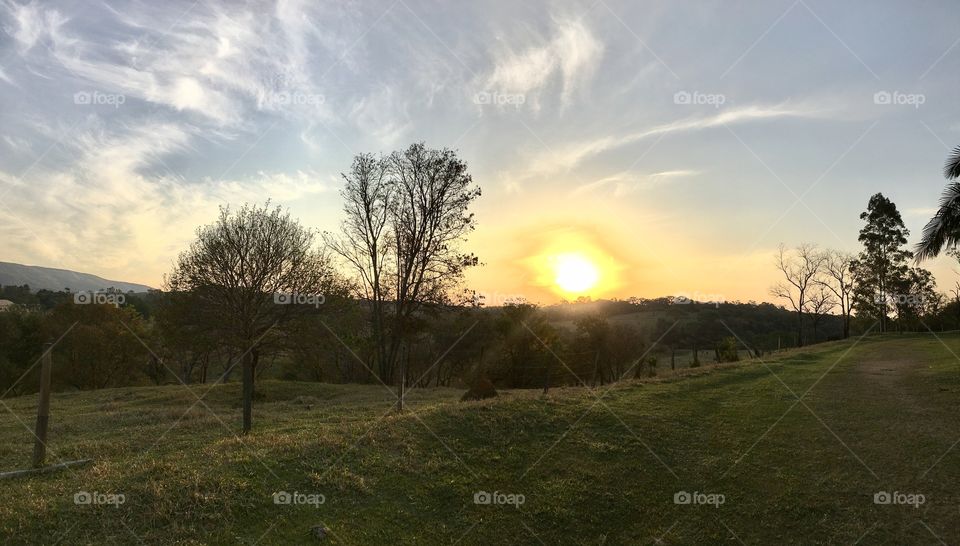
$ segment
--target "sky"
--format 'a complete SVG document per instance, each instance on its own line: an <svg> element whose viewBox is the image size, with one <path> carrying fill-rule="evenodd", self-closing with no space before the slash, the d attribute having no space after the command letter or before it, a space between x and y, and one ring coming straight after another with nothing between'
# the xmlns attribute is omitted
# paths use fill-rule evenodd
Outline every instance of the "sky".
<svg viewBox="0 0 960 546"><path fill-rule="evenodd" d="M340 175L358 152L388 153L416 142L457 149L484 193L474 207L478 224L466 247L485 263L466 279L491 305L521 297L545 304L570 296L557 288L550 264L574 254L595 266L600 281L585 294L595 298L684 295L703 300L772 301L768 288L778 280L772 257L778 245L808 243L856 252L860 213L873 193L882 192L897 204L915 243L945 184L941 169L950 149L960 143L960 102L956 98L960 58L960 11L953 2L722 1L495 1L163 2L32 2L0 0L0 261L65 268L158 287L199 226L213 221L219 206L271 200L314 229L335 232L341 220ZM927 263L944 291L960 276L947 257Z"/></svg>

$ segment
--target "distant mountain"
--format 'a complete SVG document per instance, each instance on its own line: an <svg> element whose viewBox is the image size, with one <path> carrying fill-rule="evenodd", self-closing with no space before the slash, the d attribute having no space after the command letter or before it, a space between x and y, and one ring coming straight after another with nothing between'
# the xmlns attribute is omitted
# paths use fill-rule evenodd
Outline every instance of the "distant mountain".
<svg viewBox="0 0 960 546"><path fill-rule="evenodd" d="M152 289L145 285L104 279L95 275L67 270L35 266L31 266L6 262L0 262L0 285L7 286L13 286L29 285L32 292L42 289L55 290L63 290L68 287L72 292L100 290L111 288L119 289L124 292L145 292Z"/></svg>

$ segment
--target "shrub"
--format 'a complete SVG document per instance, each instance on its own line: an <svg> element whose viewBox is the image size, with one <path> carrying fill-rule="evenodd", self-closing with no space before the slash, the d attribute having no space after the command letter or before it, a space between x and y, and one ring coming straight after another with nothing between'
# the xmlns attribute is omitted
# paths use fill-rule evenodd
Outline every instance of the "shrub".
<svg viewBox="0 0 960 546"><path fill-rule="evenodd" d="M727 362L735 362L739 360L738 345L737 340L733 337L726 337L716 346L716 359L718 363Z"/></svg>

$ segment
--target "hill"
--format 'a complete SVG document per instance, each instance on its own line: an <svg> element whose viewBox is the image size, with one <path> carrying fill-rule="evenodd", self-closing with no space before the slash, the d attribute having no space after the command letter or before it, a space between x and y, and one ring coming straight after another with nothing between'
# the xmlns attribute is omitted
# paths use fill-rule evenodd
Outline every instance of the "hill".
<svg viewBox="0 0 960 546"><path fill-rule="evenodd" d="M18 264L6 262L0 262L0 286L16 286L29 285L32 291L44 289L54 291L63 290L68 287L72 292L104 290L110 288L114 288L124 292L145 292L152 289L146 285L105 279L95 275L68 270Z"/></svg>
<svg viewBox="0 0 960 546"><path fill-rule="evenodd" d="M893 335L830 343L777 355L776 359L704 368L695 373L621 384L611 389L558 389L543 397L537 391L511 391L483 403L459 403L457 389L416 389L410 392L409 413L391 413L392 393L383 387L271 381L261 384L253 434L239 438L238 384L129 388L56 394L52 406L51 448L57 460L95 457L93 466L4 483L0 490L0 533L6 544L49 543L316 544L309 528L324 524L329 544L718 544L955 543L960 537L954 484L960 479L960 455L950 449L960 435L956 412L960 382L954 353L960 352L960 336ZM29 459L35 395L4 400L10 411L0 416L0 469L22 468ZM76 497L111 500L114 504L75 504Z"/></svg>

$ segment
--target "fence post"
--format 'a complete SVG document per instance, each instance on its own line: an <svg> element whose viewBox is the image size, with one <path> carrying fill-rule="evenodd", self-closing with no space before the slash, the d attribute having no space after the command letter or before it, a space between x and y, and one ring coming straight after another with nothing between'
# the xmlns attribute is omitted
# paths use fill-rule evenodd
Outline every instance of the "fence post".
<svg viewBox="0 0 960 546"><path fill-rule="evenodd" d="M52 358L52 343L48 342L43 344L43 353L41 359L41 367L39 391L39 400L35 432L35 443L33 455L33 467L38 468L44 465L49 417Z"/></svg>

